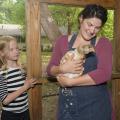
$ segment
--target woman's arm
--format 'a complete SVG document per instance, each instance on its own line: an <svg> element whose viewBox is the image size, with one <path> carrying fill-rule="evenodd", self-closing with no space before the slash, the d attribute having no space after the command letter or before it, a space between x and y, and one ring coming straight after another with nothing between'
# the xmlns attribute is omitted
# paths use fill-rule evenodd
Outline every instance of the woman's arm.
<svg viewBox="0 0 120 120"><path fill-rule="evenodd" d="M52 54L52 56L49 63L47 67L47 72L48 76L57 76L58 74L65 73L79 73L83 67L82 68L83 60L82 61L80 60L75 61L71 59L69 60L65 63L61 65L60 66L60 61L63 56L68 50L68 44L67 37L63 36L61 37L56 41Z"/></svg>
<svg viewBox="0 0 120 120"><path fill-rule="evenodd" d="M83 65L82 67L83 63L83 60L74 60L76 61L72 60L68 60L67 62L62 65L56 66L52 66L51 69L51 73L56 76L59 74L70 73L78 73L78 75L81 71L82 69L83 71Z"/></svg>
<svg viewBox="0 0 120 120"><path fill-rule="evenodd" d="M60 70L60 66L54 66L56 65L52 66L50 70L51 74L51 75L56 76L61 73L62 73L61 68Z"/></svg>
<svg viewBox="0 0 120 120"><path fill-rule="evenodd" d="M57 79L61 86L63 87L67 87L78 86L91 85L95 85L96 84L94 80L87 74L82 76L81 76L77 78L69 78L62 75L57 76Z"/></svg>
<svg viewBox="0 0 120 120"><path fill-rule="evenodd" d="M90 85L100 84L105 82L109 80L110 80L112 72L112 47L110 43L111 42L105 41L107 40L103 40L99 42L99 43L96 47L96 52L98 60L98 62L97 69L90 72L84 75L77 78L71 79L66 78L68 77L61 76L63 75L58 76L58 80L61 85L64 86L75 86Z"/></svg>
<svg viewBox="0 0 120 120"><path fill-rule="evenodd" d="M60 73L61 73L59 66L61 57L62 57L61 48L61 47L65 47L63 46L61 46L61 40L64 39L66 39L62 37L60 37L56 40L55 44L53 48L52 55L50 59L49 63L47 67L47 71L46 71L48 76L55 76ZM67 39L67 36L66 38Z"/></svg>
<svg viewBox="0 0 120 120"><path fill-rule="evenodd" d="M96 47L96 50L98 61L97 69L88 73L89 76L94 80L96 84L100 84L109 81L107 80L111 80L112 70L112 56L113 58L112 53L112 45L108 40L104 39L100 41L99 41Z"/></svg>
<svg viewBox="0 0 120 120"><path fill-rule="evenodd" d="M6 96L2 102L4 105L7 105L14 100L19 96L30 88L34 86L36 84L36 80L34 79L29 79L31 80L26 80L23 86L16 91L8 94Z"/></svg>

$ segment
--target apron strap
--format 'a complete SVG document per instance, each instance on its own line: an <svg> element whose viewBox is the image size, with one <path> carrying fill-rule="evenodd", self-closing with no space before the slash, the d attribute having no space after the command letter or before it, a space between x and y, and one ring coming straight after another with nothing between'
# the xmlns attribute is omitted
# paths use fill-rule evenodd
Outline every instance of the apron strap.
<svg viewBox="0 0 120 120"><path fill-rule="evenodd" d="M74 43L76 39L77 35L78 34L73 34L68 44L69 48L69 50L71 50Z"/></svg>

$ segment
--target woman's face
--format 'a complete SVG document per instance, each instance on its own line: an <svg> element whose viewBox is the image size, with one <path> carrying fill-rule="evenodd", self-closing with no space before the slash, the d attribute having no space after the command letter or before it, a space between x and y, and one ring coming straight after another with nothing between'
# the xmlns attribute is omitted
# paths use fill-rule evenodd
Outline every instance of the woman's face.
<svg viewBox="0 0 120 120"><path fill-rule="evenodd" d="M96 35L100 30L102 25L102 21L99 19L95 17L93 18L84 19L80 18L80 32L79 32L83 39L88 41L89 40L94 37L96 36Z"/></svg>

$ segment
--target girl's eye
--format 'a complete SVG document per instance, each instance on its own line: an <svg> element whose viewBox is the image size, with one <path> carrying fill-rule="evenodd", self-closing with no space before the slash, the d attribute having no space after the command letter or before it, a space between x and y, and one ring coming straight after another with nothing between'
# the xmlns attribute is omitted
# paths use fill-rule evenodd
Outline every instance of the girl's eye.
<svg viewBox="0 0 120 120"><path fill-rule="evenodd" d="M17 50L19 50L18 46L16 49Z"/></svg>

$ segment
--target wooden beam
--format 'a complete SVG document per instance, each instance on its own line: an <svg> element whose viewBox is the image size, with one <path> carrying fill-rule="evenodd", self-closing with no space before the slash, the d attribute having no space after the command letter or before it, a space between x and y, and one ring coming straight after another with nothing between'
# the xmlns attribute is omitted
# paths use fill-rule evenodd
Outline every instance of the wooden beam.
<svg viewBox="0 0 120 120"><path fill-rule="evenodd" d="M120 78L118 79L116 79L112 80L112 98L115 111L115 116L116 120L120 120Z"/></svg>
<svg viewBox="0 0 120 120"><path fill-rule="evenodd" d="M113 59L114 57L113 61L114 60L113 62L114 64L113 68L116 73L120 73L120 2L119 0L115 0L115 7L114 22L114 52L113 56L114 54ZM116 116L116 120L120 120L120 101L119 103L120 99L120 78L116 78L116 79L112 81L112 92L113 100L115 108Z"/></svg>
<svg viewBox="0 0 120 120"><path fill-rule="evenodd" d="M119 0L116 0L116 4L114 18L114 22L115 20L114 25L114 68L115 72L120 72L120 4Z"/></svg>
<svg viewBox="0 0 120 120"><path fill-rule="evenodd" d="M112 79L120 79L120 73L112 73Z"/></svg>
<svg viewBox="0 0 120 120"><path fill-rule="evenodd" d="M78 6L85 6L87 4L99 4L104 6L105 7L113 9L115 5L115 0L40 0L41 3L57 4L67 5Z"/></svg>
<svg viewBox="0 0 120 120"><path fill-rule="evenodd" d="M40 79L39 78L41 77L42 73L41 66L42 62L41 59L40 36L40 4L39 0L26 0L25 8L26 10L26 34L27 52L27 73L28 79L32 78L32 77ZM29 95L29 101L31 120L42 120L42 95L41 86L39 86L37 85L36 87L30 90Z"/></svg>

